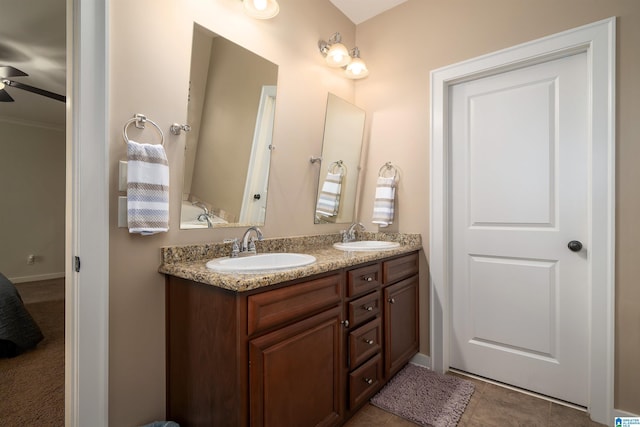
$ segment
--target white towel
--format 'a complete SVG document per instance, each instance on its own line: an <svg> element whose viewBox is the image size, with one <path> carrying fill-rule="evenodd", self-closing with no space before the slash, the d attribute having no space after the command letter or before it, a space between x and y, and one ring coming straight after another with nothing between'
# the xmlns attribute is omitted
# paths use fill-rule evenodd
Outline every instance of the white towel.
<svg viewBox="0 0 640 427"><path fill-rule="evenodd" d="M321 216L332 217L337 215L339 210L342 179L342 174L340 173L335 174L330 172L328 172L319 195L316 208L316 215Z"/></svg>
<svg viewBox="0 0 640 427"><path fill-rule="evenodd" d="M128 159L127 172L128 179L127 188L127 208L129 232L147 235L168 231L169 227L169 169L166 154L162 145L158 144L143 144L132 141L127 141L127 155Z"/></svg>
<svg viewBox="0 0 640 427"><path fill-rule="evenodd" d="M382 227L386 227L391 224L392 224L394 216L395 190L395 177L378 177L376 187L374 205L372 223L378 224Z"/></svg>

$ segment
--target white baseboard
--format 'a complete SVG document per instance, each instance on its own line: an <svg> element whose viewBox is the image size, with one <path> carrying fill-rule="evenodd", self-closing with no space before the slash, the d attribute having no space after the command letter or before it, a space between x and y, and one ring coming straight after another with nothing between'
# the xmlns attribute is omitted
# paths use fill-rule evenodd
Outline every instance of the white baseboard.
<svg viewBox="0 0 640 427"><path fill-rule="evenodd" d="M429 358L431 357L421 353L417 353L409 362L412 363L432 369L431 358Z"/></svg>
<svg viewBox="0 0 640 427"><path fill-rule="evenodd" d="M36 275L17 277L10 277L8 278L13 284L20 283L47 280L56 279L65 277L64 271L59 273L50 273L46 274Z"/></svg>

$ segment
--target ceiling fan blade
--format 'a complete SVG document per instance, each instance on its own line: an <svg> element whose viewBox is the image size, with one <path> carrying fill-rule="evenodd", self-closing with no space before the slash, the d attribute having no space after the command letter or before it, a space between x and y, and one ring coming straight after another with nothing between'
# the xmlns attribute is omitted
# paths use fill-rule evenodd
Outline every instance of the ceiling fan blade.
<svg viewBox="0 0 640 427"><path fill-rule="evenodd" d="M28 74L18 69L11 66L4 66L0 65L0 77L7 78L13 77L28 76Z"/></svg>
<svg viewBox="0 0 640 427"><path fill-rule="evenodd" d="M13 87L27 91L57 100L62 102L66 102L66 97L49 91L32 86L22 83L11 80L5 80L4 82L9 86Z"/></svg>
<svg viewBox="0 0 640 427"><path fill-rule="evenodd" d="M3 89L1 89L0 92L0 102L12 102L14 101L12 97Z"/></svg>

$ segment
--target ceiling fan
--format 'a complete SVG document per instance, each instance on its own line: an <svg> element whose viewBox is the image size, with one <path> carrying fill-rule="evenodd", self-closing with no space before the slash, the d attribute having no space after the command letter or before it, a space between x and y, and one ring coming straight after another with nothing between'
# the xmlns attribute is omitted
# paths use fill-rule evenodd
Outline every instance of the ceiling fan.
<svg viewBox="0 0 640 427"><path fill-rule="evenodd" d="M9 78L27 76L28 74L18 69L11 66L0 66L0 102L13 102L14 100L4 88L8 86L27 91L53 99L62 102L66 102L66 96L65 96L29 85L12 80Z"/></svg>

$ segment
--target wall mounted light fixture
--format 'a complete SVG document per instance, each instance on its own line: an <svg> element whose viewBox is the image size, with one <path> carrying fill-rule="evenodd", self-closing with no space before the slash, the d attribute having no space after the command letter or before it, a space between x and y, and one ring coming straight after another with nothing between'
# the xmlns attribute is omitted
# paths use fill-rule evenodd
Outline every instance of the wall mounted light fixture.
<svg viewBox="0 0 640 427"><path fill-rule="evenodd" d="M350 55L352 58L350 62L346 67L346 71L345 72L347 76L352 79L359 79L368 76L369 72L365 63L360 57L359 48L355 47L351 50Z"/></svg>
<svg viewBox="0 0 640 427"><path fill-rule="evenodd" d="M365 78L369 73L365 63L360 57L359 49L356 47L349 51L341 42L342 40L340 33L336 32L330 37L328 41L320 40L318 43L319 50L323 54L328 65L335 68L345 67L345 73L348 78L355 79Z"/></svg>
<svg viewBox="0 0 640 427"><path fill-rule="evenodd" d="M328 42L321 40L319 43L319 48L321 52L325 57L327 64L331 67L337 68L346 66L350 61L349 53L346 47L341 43L342 39L340 33L336 32L330 37Z"/></svg>
<svg viewBox="0 0 640 427"><path fill-rule="evenodd" d="M250 16L257 19L269 19L275 17L279 12L279 5L277 0L242 0L246 13Z"/></svg>

